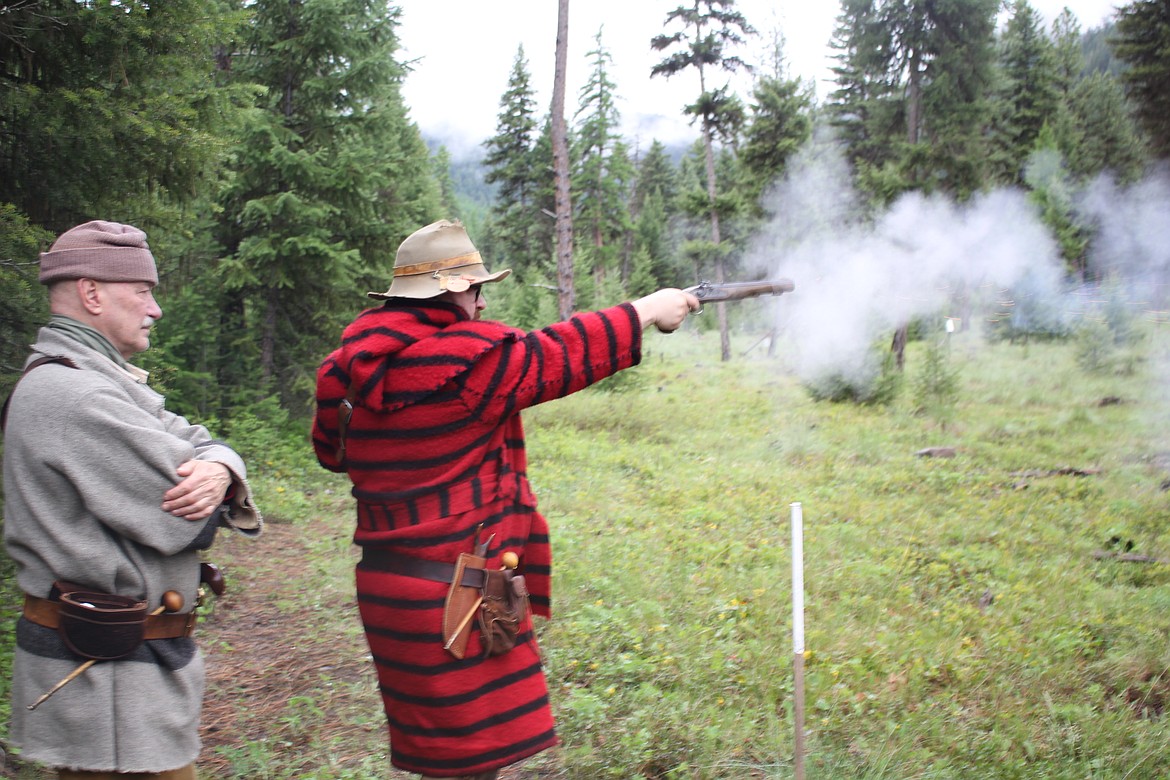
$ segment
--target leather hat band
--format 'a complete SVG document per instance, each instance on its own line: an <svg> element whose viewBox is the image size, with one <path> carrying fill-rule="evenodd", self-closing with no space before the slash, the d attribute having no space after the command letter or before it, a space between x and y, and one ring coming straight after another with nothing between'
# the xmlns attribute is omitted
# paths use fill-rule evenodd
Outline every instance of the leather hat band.
<svg viewBox="0 0 1170 780"><path fill-rule="evenodd" d="M394 277L426 274L449 269L482 263L481 254L477 251L453 258L443 260L396 267L394 271Z"/></svg>

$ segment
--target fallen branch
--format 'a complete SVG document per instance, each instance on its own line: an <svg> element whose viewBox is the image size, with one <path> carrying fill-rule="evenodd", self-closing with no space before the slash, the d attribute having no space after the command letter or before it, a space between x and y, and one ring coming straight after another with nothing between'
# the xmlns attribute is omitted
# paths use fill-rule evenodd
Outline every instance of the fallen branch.
<svg viewBox="0 0 1170 780"><path fill-rule="evenodd" d="M914 456L921 457L929 457L952 458L956 456L957 452L956 448L950 447L939 446L937 447L930 447L922 449L916 452Z"/></svg>
<svg viewBox="0 0 1170 780"><path fill-rule="evenodd" d="M1082 477L1096 475L1102 473L1102 470L1098 468L1080 469L1071 467L1061 467L1056 469L1044 470L1034 469L1011 473L1011 476L1029 478L1037 478L1057 476L1077 476Z"/></svg>
<svg viewBox="0 0 1170 780"><path fill-rule="evenodd" d="M1155 563L1170 564L1170 560L1149 556L1131 553L1118 553L1099 550L1093 552L1094 559L1101 560L1115 560L1123 562L1140 563Z"/></svg>

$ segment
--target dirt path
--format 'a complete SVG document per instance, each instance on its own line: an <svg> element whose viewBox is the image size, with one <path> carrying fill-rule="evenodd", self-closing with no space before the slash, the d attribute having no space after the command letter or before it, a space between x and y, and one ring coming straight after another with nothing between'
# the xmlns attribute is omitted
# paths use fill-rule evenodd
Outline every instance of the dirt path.
<svg viewBox="0 0 1170 780"><path fill-rule="evenodd" d="M285 717L290 701L300 697L320 708L322 716L312 729L322 742L362 743L366 730L336 715L355 703L334 693L339 687L323 688L322 677L360 685L373 696L374 684L372 666L363 660L367 647L351 633L322 639L319 615L322 609L357 617L355 601L334 597L300 619L275 610L275 601L297 596L288 592L296 577L289 574L311 570L313 562L296 526L270 522L256 541L223 535L212 552L238 564L229 566L228 592L201 627L200 642L207 662L207 686L202 723L204 749L199 762L200 771L217 778L232 776L222 748L238 747L249 740L304 749L305 727ZM341 691L351 691L359 686L340 686Z"/></svg>

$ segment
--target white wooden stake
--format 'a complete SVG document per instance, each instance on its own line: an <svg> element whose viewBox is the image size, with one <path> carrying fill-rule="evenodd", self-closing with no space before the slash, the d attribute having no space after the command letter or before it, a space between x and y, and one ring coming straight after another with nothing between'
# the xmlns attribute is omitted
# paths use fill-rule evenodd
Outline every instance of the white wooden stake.
<svg viewBox="0 0 1170 780"><path fill-rule="evenodd" d="M805 751L804 736L804 711L805 707L804 684L805 627L804 622L803 521L801 503L795 502L790 505L791 515L792 598L793 606L794 696L794 780L804 780L804 755Z"/></svg>

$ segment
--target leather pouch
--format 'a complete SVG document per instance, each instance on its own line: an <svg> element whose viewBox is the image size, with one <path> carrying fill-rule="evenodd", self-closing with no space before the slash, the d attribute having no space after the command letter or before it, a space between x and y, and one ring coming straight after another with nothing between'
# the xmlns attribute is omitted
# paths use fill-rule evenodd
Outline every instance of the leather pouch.
<svg viewBox="0 0 1170 780"><path fill-rule="evenodd" d="M479 609L482 595L477 587L461 585L464 569L469 568L483 569L486 564L486 558L462 552L456 561L454 575L446 599L443 616L442 637L445 649L458 659L464 659L475 612Z"/></svg>
<svg viewBox="0 0 1170 780"><path fill-rule="evenodd" d="M67 647L79 656L94 660L117 660L131 654L144 642L148 603L119 595L88 591L75 590L60 593L60 620L58 632Z"/></svg>
<svg viewBox="0 0 1170 780"><path fill-rule="evenodd" d="M503 654L515 646L520 625L527 613L528 607L528 594L523 575L517 575L511 570L485 570L485 581L479 619L481 634L485 655L491 656Z"/></svg>

